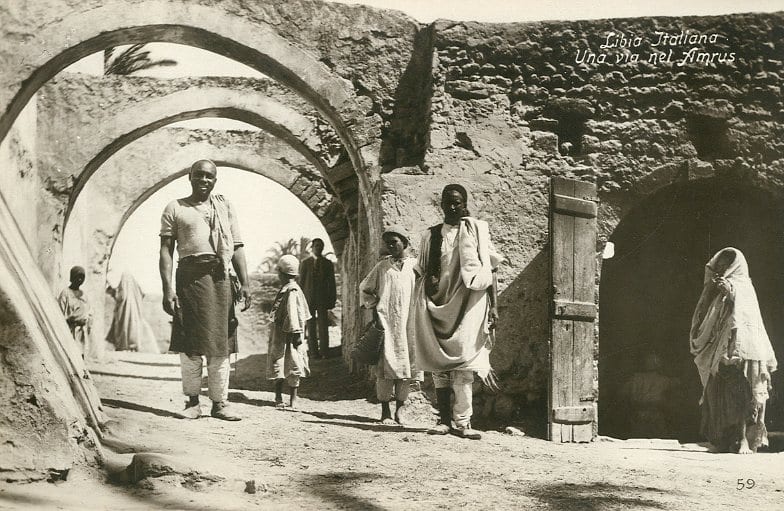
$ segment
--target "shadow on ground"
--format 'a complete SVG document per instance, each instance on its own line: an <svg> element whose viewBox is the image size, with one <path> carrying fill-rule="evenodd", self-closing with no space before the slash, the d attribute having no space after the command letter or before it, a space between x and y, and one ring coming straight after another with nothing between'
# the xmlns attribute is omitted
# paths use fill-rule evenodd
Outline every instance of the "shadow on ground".
<svg viewBox="0 0 784 511"><path fill-rule="evenodd" d="M347 472L330 472L304 478L301 482L303 489L322 499L326 502L341 509L376 511L384 511L386 509L354 494L353 489L362 485L383 477L378 474Z"/></svg>
<svg viewBox="0 0 784 511"><path fill-rule="evenodd" d="M322 424L336 426L347 427L367 431L390 433L423 433L427 431L427 428L422 428L394 425L386 425L376 422L375 424L369 423L359 423L339 422L320 420L304 420L303 422L314 424Z"/></svg>
<svg viewBox="0 0 784 511"><path fill-rule="evenodd" d="M305 398L317 401L330 401L360 399L368 398L372 390L372 386L369 382L349 373L346 363L339 356L326 359L310 359L311 376L301 379L299 395ZM254 354L237 361L230 377L230 389L274 392L274 381L266 379L267 363L267 354ZM206 376L202 384L206 386Z"/></svg>
<svg viewBox="0 0 784 511"><path fill-rule="evenodd" d="M165 381L180 382L182 378L178 377L155 376L153 375L138 375L109 372L98 370L91 370L88 372L92 375L121 378L142 379L148 380Z"/></svg>
<svg viewBox="0 0 784 511"><path fill-rule="evenodd" d="M120 408L152 414L158 416L163 417L182 418L181 416L171 411L159 409L127 401L104 398L101 401L102 405L113 408Z"/></svg>
<svg viewBox="0 0 784 511"><path fill-rule="evenodd" d="M170 362L165 362L143 361L127 359L118 359L124 363L146 366L155 367L170 367L179 368L180 366L180 361Z"/></svg>
<svg viewBox="0 0 784 511"><path fill-rule="evenodd" d="M670 489L636 486L622 486L603 483L578 484L558 482L550 485L540 486L526 491L527 495L536 499L554 509L590 511L598 511L641 508L650 509L666 509L670 507L662 502L661 497L672 496L676 493Z"/></svg>

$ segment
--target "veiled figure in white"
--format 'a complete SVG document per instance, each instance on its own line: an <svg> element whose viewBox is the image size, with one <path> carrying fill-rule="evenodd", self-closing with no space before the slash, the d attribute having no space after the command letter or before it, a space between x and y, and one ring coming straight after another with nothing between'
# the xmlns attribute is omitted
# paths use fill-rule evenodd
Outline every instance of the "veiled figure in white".
<svg viewBox="0 0 784 511"><path fill-rule="evenodd" d="M749 275L747 262L743 254L735 248L725 248L716 253L706 265L703 290L693 316L690 334L690 349L697 366L703 388L701 400L701 432L716 449L722 452L750 453L768 444L765 422L765 409L771 386L771 373L777 369L777 361L762 319L756 294Z"/></svg>

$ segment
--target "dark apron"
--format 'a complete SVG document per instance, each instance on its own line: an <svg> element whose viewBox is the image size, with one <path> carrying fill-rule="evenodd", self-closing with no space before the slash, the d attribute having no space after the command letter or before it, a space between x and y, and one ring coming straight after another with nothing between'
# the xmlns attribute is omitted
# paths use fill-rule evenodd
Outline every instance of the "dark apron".
<svg viewBox="0 0 784 511"><path fill-rule="evenodd" d="M179 306L174 316L171 339L170 351L184 353L190 355L225 356L237 352L236 343L237 320L235 316L231 282L220 259L213 254L186 257L180 260L176 272L176 290Z"/></svg>

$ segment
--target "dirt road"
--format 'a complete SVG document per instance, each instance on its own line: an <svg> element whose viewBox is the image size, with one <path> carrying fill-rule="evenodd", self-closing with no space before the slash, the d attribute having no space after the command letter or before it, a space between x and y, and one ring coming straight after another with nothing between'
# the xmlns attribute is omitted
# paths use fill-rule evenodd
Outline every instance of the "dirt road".
<svg viewBox="0 0 784 511"><path fill-rule="evenodd" d="M106 450L110 467L128 466L134 452L155 452L173 456L189 468L188 473L145 479L132 486L109 485L104 474L75 469L67 481L57 484L44 483L0 487L0 508L69 509L352 509L375 510L418 509L462 509L677 510L738 508L784 510L784 454L765 453L749 456L709 453L697 445L682 446L673 441L604 441L578 445L558 445L544 440L487 431L481 441L463 440L453 436L435 437L423 433L431 418L421 413L424 408L413 406L404 428L378 424L379 407L366 401L367 386L348 377L340 359L313 361L314 376L302 385L301 411L281 411L274 409L272 388L264 379L264 354L251 354L237 362L230 398L242 422L224 422L208 417L188 421L175 417L181 405L178 358L174 355L115 354L113 360L91 369L111 421L109 431L116 453ZM245 493L246 481L255 480L256 494ZM202 397L203 412L209 414L209 399Z"/></svg>

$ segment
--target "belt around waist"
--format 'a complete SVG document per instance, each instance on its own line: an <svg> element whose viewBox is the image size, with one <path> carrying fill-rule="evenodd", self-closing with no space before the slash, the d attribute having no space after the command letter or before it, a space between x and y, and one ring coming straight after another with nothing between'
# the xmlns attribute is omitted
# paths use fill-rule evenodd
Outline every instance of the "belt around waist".
<svg viewBox="0 0 784 511"><path fill-rule="evenodd" d="M223 267L221 259L215 254L199 254L201 255L188 256L180 259L178 263L178 270L183 270L187 271L192 270L205 270L207 269L212 270Z"/></svg>

